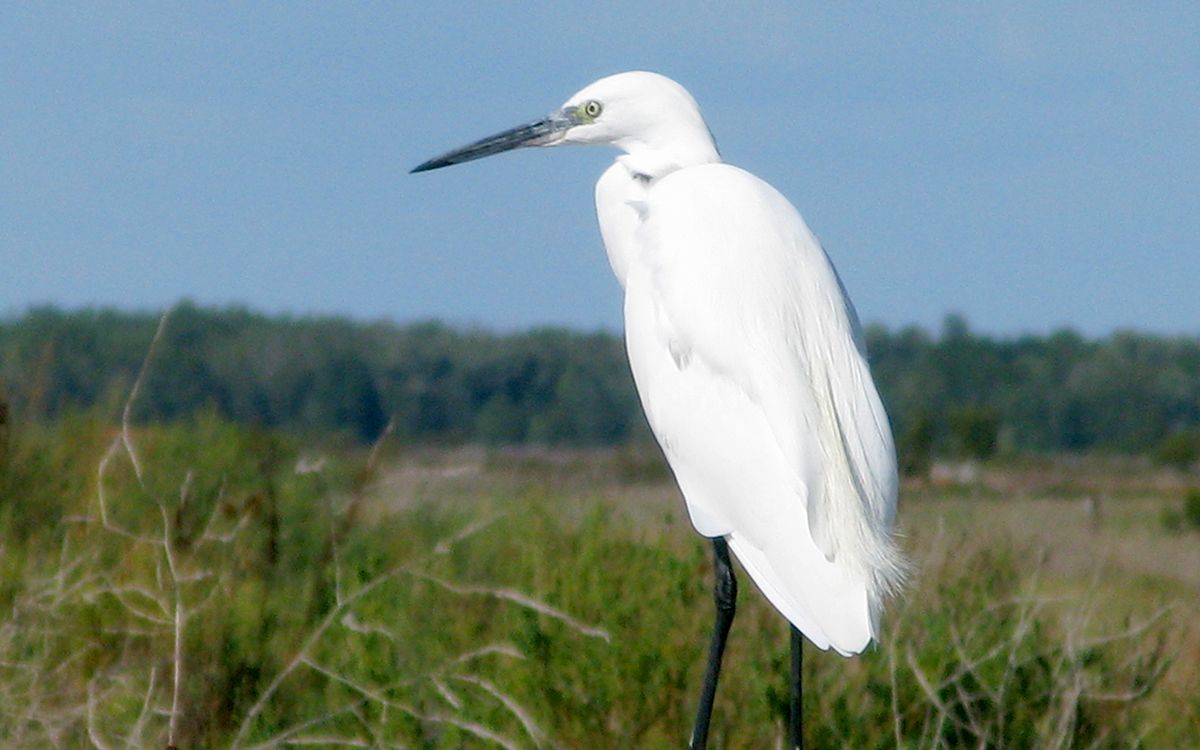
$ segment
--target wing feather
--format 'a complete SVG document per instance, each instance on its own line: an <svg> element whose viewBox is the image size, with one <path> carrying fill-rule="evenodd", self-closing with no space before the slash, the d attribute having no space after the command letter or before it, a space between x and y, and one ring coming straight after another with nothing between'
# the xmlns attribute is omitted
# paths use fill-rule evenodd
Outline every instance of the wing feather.
<svg viewBox="0 0 1200 750"><path fill-rule="evenodd" d="M793 206L768 184L734 166L712 164L679 170L660 179L648 193L644 219L638 228L639 263L646 269L658 337L678 366L703 366L712 377L727 379L760 409L789 468L794 493L804 508L813 540L824 555L856 577L866 578L875 613L880 599L902 576L902 564L890 537L897 490L896 467L890 427L869 372L857 316L828 257Z"/></svg>

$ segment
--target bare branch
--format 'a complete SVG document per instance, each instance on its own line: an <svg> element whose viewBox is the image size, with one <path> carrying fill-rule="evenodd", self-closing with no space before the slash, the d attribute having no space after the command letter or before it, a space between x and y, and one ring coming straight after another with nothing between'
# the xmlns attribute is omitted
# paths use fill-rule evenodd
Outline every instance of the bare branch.
<svg viewBox="0 0 1200 750"><path fill-rule="evenodd" d="M284 729L264 742L252 746L247 750L263 750L279 746L299 733L328 722L341 715L353 712L360 706L366 703L367 699L359 698L338 708L321 715L303 721Z"/></svg>
<svg viewBox="0 0 1200 750"><path fill-rule="evenodd" d="M164 545L172 577L174 600L173 627L172 692L170 714L168 725L168 745L174 746L180 713L179 703L183 678L183 632L186 620L184 605L176 572L170 536L171 528L164 507Z"/></svg>
<svg viewBox="0 0 1200 750"><path fill-rule="evenodd" d="M304 664L327 677L356 691L368 699L388 707L395 708L416 718L422 720L452 725L483 739L496 743L509 750L519 750L519 746L512 740L483 725L443 714L424 714L413 707L388 698L378 691L360 684L319 664L305 656Z"/></svg>
<svg viewBox="0 0 1200 750"><path fill-rule="evenodd" d="M150 361L165 330L170 316L173 311L173 307L164 312L161 316L155 333L148 348L147 352L123 409L122 414L122 428L121 437L134 469L137 480L144 488L143 474L140 460L132 440L130 427L132 408L139 394L147 372Z"/></svg>
<svg viewBox="0 0 1200 750"><path fill-rule="evenodd" d="M376 634L381 635L394 642L396 641L396 636L389 630L383 626L366 624L359 622L354 612L350 611L345 614L340 620L340 624L344 627L353 632L365 635L369 635Z"/></svg>
<svg viewBox="0 0 1200 750"><path fill-rule="evenodd" d="M137 542L153 544L158 544L158 539L141 535L126 529L113 521L108 513L105 490L105 477L108 469L108 465L122 446L122 440L128 440L123 435L114 439L109 448L99 463L97 473L97 495L102 526L109 531Z"/></svg>
<svg viewBox="0 0 1200 750"><path fill-rule="evenodd" d="M440 678L434 676L430 678L435 688L445 701L457 710L462 709L462 701Z"/></svg>
<svg viewBox="0 0 1200 750"><path fill-rule="evenodd" d="M442 555L448 554L451 548L459 543L491 525L505 515L501 513L496 513L472 522L447 539L439 541L433 548L434 554Z"/></svg>
<svg viewBox="0 0 1200 750"><path fill-rule="evenodd" d="M143 746L142 733L147 718L151 712L152 699L156 686L156 669L151 667L146 691L142 708L126 739L125 747L131 749Z"/></svg>
<svg viewBox="0 0 1200 750"><path fill-rule="evenodd" d="M455 679L475 685L483 689L503 704L518 720L538 748L543 747L546 740L546 734L537 724L527 710L514 699L503 692L492 682L473 675L459 674L454 676Z"/></svg>
<svg viewBox="0 0 1200 750"><path fill-rule="evenodd" d="M584 635L610 641L612 637L605 629L588 625L545 603L513 589L453 584L430 574L408 568L405 572L436 584L451 592L464 595L484 595L510 601L560 621Z"/></svg>
<svg viewBox="0 0 1200 750"><path fill-rule="evenodd" d="M396 422L394 418L391 418L383 430L371 446L366 463L366 470L368 474L375 470L380 450L385 441L394 431L396 427Z"/></svg>
<svg viewBox="0 0 1200 750"><path fill-rule="evenodd" d="M309 651L319 640L332 623L336 621L346 608L379 586L399 573L399 569L393 569L375 577L329 611L326 616L310 634L294 657L276 676L262 693L245 716L231 745L231 750L236 750L241 744L250 727L282 683L295 669L307 660Z"/></svg>
<svg viewBox="0 0 1200 750"><path fill-rule="evenodd" d="M111 748L100 734L95 722L95 706L96 702L95 689L95 680L94 678L88 682L87 691L87 701L86 705L87 715L87 731L89 739L93 745L98 750L111 750Z"/></svg>
<svg viewBox="0 0 1200 750"><path fill-rule="evenodd" d="M482 656L491 655L502 655L523 660L527 657L511 644L503 643L491 644L466 652L451 660L450 664L459 664Z"/></svg>
<svg viewBox="0 0 1200 750"><path fill-rule="evenodd" d="M480 724L459 719L456 717L438 714L429 714L419 717L429 721L444 723L454 726L478 737L492 742L499 745L507 750L520 750L519 746L512 740Z"/></svg>
<svg viewBox="0 0 1200 750"><path fill-rule="evenodd" d="M282 744L302 746L307 745L315 745L324 747L329 746L371 747L372 743L356 738L347 738L328 735L322 735L320 736L310 736L290 738L282 741Z"/></svg>

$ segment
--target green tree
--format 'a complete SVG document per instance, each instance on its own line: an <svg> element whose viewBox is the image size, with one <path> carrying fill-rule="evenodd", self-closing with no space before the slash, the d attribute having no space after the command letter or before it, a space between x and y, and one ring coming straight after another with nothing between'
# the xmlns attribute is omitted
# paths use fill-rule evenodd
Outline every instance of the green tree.
<svg viewBox="0 0 1200 750"><path fill-rule="evenodd" d="M1172 433L1160 441L1154 451L1153 456L1156 462L1160 464L1174 467L1180 470L1187 470L1200 459L1200 430L1186 430Z"/></svg>
<svg viewBox="0 0 1200 750"><path fill-rule="evenodd" d="M996 452L998 443L999 425L998 417L992 408L984 406L964 406L956 409L950 414L950 425L957 451L961 456L980 460L990 459Z"/></svg>
<svg viewBox="0 0 1200 750"><path fill-rule="evenodd" d="M933 461L933 451L936 434L935 422L929 414L922 414L908 424L897 440L897 449L901 473L907 476L922 478L928 477Z"/></svg>

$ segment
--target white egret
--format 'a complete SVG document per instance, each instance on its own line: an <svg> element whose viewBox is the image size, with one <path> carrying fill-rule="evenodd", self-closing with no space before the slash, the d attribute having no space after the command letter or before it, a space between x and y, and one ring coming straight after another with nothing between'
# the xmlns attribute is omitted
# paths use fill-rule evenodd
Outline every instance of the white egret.
<svg viewBox="0 0 1200 750"><path fill-rule="evenodd" d="M762 592L792 625L791 744L800 747L800 632L818 647L849 655L861 653L878 634L882 604L903 578L904 563L891 537L899 482L890 425L872 381L857 316L827 255L793 206L770 185L746 171L723 163L696 102L680 84L652 72L628 72L597 80L568 99L562 107L541 120L500 133L421 164L413 172L432 170L525 146L608 144L624 152L596 183L595 197L599 226L611 266L625 292L625 334L629 360L644 411L682 491L693 526L714 545L716 620L691 747L704 748L722 655L734 612L736 583L727 552L730 547Z"/></svg>

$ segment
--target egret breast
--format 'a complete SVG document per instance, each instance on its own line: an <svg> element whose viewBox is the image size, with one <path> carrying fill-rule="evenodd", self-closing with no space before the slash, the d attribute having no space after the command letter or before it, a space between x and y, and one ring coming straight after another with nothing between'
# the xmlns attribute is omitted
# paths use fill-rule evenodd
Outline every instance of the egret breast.
<svg viewBox="0 0 1200 750"><path fill-rule="evenodd" d="M737 315L737 311L722 307L723 293L746 282L737 254L725 251L703 257L706 247L654 247L656 233L639 232L643 221L654 221L660 202L650 181L629 213L616 215L622 233L614 237L621 245L608 249L622 270L625 289L625 331L629 360L644 411L684 495L689 515L699 534L726 537L753 580L773 604L817 645L847 654L860 652L871 640L873 624L865 581L853 570L827 557L815 543L807 511L809 490L768 418L761 393L749 392L746 378L738 376L729 362L712 357L712 346L693 351L691 336L673 318L682 311L663 296L664 288L686 282L697 304L714 306L705 315ZM636 195L640 187L625 185L625 195ZM613 178L612 195L620 194L619 183ZM686 178L687 169L669 179ZM613 233L604 231L606 245Z"/></svg>
<svg viewBox="0 0 1200 750"><path fill-rule="evenodd" d="M632 258L636 254L635 233L641 218L637 207L640 199L644 199L645 186L640 184L620 162L616 162L605 171L595 186L595 202L599 227L610 265L619 283L624 287Z"/></svg>

